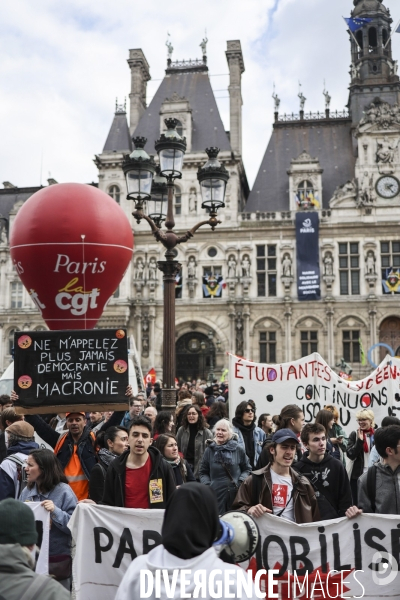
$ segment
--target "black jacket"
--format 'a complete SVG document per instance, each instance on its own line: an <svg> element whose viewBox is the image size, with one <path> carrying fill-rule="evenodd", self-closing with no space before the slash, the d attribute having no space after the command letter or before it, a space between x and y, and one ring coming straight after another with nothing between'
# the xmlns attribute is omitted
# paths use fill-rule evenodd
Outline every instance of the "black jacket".
<svg viewBox="0 0 400 600"><path fill-rule="evenodd" d="M356 431L351 432L349 437L348 442L346 453L348 458L354 461L351 477L352 480L357 479L363 474L364 470L364 457L363 440L360 439ZM371 448L375 445L372 441Z"/></svg>
<svg viewBox="0 0 400 600"><path fill-rule="evenodd" d="M89 480L91 471L97 462L90 428L86 426L81 437L78 441L78 455L85 475ZM65 433L60 434L54 430L38 415L26 415L25 420L31 424L39 436L47 443L54 448L59 440ZM68 432L65 440L58 452L57 455L63 469L67 466L72 456L74 443L71 434ZM102 427L99 431L105 430L112 426L119 424L124 416L124 411L116 411Z"/></svg>
<svg viewBox="0 0 400 600"><path fill-rule="evenodd" d="M320 463L311 462L308 458L308 452L305 452L300 461L293 464L293 468L299 473L308 478L314 488L320 510L321 520L332 519L345 516L345 512L353 503L349 480L345 469L342 463L327 452L324 458Z"/></svg>
<svg viewBox="0 0 400 600"><path fill-rule="evenodd" d="M125 479L126 465L130 451L131 450L127 450L110 464L106 476L103 499L101 504L119 507L125 507ZM168 500L176 488L175 478L171 467L164 459L160 452L155 447L151 446L148 449L152 463L152 468L149 481L161 479L162 483L163 497L162 502L151 503L149 494L149 507L156 509L165 509Z"/></svg>

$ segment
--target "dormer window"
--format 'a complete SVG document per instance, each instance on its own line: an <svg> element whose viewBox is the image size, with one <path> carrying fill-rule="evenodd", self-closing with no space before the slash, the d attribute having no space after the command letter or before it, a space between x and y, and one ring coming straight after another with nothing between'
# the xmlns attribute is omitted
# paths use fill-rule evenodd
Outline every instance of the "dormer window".
<svg viewBox="0 0 400 600"><path fill-rule="evenodd" d="M296 197L296 201L299 207L303 209L315 208L319 208L318 196L315 191L312 182L308 180L304 180L298 185Z"/></svg>

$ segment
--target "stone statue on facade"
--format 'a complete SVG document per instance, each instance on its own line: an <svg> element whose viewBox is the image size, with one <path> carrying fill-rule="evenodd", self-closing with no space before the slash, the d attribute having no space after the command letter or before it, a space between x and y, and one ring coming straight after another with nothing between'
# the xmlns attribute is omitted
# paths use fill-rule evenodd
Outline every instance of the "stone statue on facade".
<svg viewBox="0 0 400 600"><path fill-rule="evenodd" d="M169 38L168 38L165 44L167 48L168 59L171 59L172 57L173 51L174 49L171 42ZM168 36L170 35L169 33Z"/></svg>
<svg viewBox="0 0 400 600"><path fill-rule="evenodd" d="M328 109L330 108L331 97L328 92L325 88L325 85L324 88L323 94L325 98L325 108Z"/></svg>
<svg viewBox="0 0 400 600"><path fill-rule="evenodd" d="M236 277L237 269L237 263L235 258L234 255L230 255L228 261L228 279L232 279Z"/></svg>
<svg viewBox="0 0 400 600"><path fill-rule="evenodd" d="M137 280L144 280L144 272L145 266L142 258L140 257L139 257L136 262L134 274L134 279Z"/></svg>
<svg viewBox="0 0 400 600"><path fill-rule="evenodd" d="M306 98L302 92L301 88L301 84L299 82L299 91L298 96L300 100L300 111L304 111L305 104L306 100Z"/></svg>
<svg viewBox="0 0 400 600"><path fill-rule="evenodd" d="M378 147L376 155L376 162L379 164L392 164L394 160L399 140L397 142L395 145L386 137L382 141L378 141Z"/></svg>
<svg viewBox="0 0 400 600"><path fill-rule="evenodd" d="M187 268L188 278L191 279L195 279L196 277L196 263L195 258L194 256L190 256L188 262Z"/></svg>
<svg viewBox="0 0 400 600"><path fill-rule="evenodd" d="M189 213L197 213L197 194L195 189L191 187L189 195Z"/></svg>
<svg viewBox="0 0 400 600"><path fill-rule="evenodd" d="M206 37L205 36L200 44L200 46L202 50L202 55L205 56L207 55L207 49L206 47L208 42L208 38Z"/></svg>
<svg viewBox="0 0 400 600"><path fill-rule="evenodd" d="M283 277L291 277L292 275L292 261L290 255L286 253L283 258L282 263L282 271Z"/></svg>
<svg viewBox="0 0 400 600"><path fill-rule="evenodd" d="M248 254L245 254L242 259L241 264L242 277L246 278L250 278L250 269L251 265Z"/></svg>
<svg viewBox="0 0 400 600"><path fill-rule="evenodd" d="M324 275L329 277L333 276L333 258L331 252L326 252L326 253L323 260L324 268Z"/></svg>
<svg viewBox="0 0 400 600"><path fill-rule="evenodd" d="M376 272L375 266L376 260L374 253L371 249L367 253L365 260L366 266L366 274L375 274Z"/></svg>
<svg viewBox="0 0 400 600"><path fill-rule="evenodd" d="M279 112L280 102L281 102L275 90L275 84L274 87L272 97L274 100L274 110L275 112Z"/></svg>
<svg viewBox="0 0 400 600"><path fill-rule="evenodd" d="M148 266L148 276L149 280L153 280L153 281L157 279L157 263L155 257L151 257Z"/></svg>

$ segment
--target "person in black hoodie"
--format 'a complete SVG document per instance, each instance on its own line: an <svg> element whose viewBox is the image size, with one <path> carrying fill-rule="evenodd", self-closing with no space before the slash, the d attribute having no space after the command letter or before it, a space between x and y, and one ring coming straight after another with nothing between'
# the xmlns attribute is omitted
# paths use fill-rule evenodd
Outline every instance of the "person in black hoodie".
<svg viewBox="0 0 400 600"><path fill-rule="evenodd" d="M342 463L326 451L326 429L320 424L306 424L301 433L301 439L307 450L299 461L294 464L293 468L299 473L308 478L314 488L320 511L321 520L334 519L339 517L348 516L347 512L353 504L351 491L347 473Z"/></svg>
<svg viewBox="0 0 400 600"><path fill-rule="evenodd" d="M172 469L157 449L151 445L152 441L151 434L151 425L148 419L142 415L133 419L130 424L128 443L130 448L111 462L107 471L102 504L119 507L153 509L161 509L166 508L167 501L176 489L175 481Z"/></svg>
<svg viewBox="0 0 400 600"><path fill-rule="evenodd" d="M95 446L97 453L98 462L93 468L90 474L89 485L89 497L97 503L101 501L103 497L106 473L111 462L129 448L128 441L128 430L124 427L120 426L111 427L106 431L100 431L96 437Z"/></svg>

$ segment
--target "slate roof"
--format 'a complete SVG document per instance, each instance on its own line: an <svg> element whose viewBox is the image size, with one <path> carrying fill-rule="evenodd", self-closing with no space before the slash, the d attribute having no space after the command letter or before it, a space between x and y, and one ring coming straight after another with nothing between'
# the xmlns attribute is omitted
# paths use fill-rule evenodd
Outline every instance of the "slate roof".
<svg viewBox="0 0 400 600"><path fill-rule="evenodd" d="M304 150L313 158L318 158L322 169L323 207L327 208L337 186L341 185L354 178L355 158L351 130L351 119L338 119L289 122L279 122L274 124L273 132L245 208L245 212L266 211L288 211L290 206L289 195L289 177L287 173L291 166L291 160L297 158Z"/></svg>
<svg viewBox="0 0 400 600"><path fill-rule="evenodd" d="M4 217L9 218L9 214L15 203L21 201L25 202L28 198L43 187L43 186L39 187L20 188L8 189L0 189L0 217Z"/></svg>
<svg viewBox="0 0 400 600"><path fill-rule="evenodd" d="M135 136L143 136L147 138L146 151L150 154L155 154L154 141L160 137L160 112L162 104L166 98L170 98L175 94L188 100L192 111L192 152L203 151L207 147L216 146L222 150L231 150L230 142L224 128L207 72L193 72L183 69L178 72L166 74L150 104L141 118L134 133Z"/></svg>
<svg viewBox="0 0 400 600"><path fill-rule="evenodd" d="M133 148L125 111L117 110L114 117L110 130L103 149L103 152L125 152L127 151L131 152Z"/></svg>

